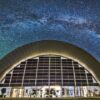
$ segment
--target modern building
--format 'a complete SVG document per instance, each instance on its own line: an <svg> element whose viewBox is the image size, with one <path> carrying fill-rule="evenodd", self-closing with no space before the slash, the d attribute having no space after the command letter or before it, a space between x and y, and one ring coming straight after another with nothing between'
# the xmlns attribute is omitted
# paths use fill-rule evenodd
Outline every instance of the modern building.
<svg viewBox="0 0 100 100"><path fill-rule="evenodd" d="M0 62L0 95L6 97L17 97L46 98L56 98L75 97L89 97L100 96L100 63L89 54L80 48L77 47L71 44L66 43L59 41L49 40L45 40L47 41L40 41L28 44L24 46L18 48L3 58Z"/></svg>

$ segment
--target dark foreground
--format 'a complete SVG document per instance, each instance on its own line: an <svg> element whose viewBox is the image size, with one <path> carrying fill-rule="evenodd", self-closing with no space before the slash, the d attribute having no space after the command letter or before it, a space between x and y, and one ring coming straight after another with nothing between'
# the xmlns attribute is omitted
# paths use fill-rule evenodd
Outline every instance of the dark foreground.
<svg viewBox="0 0 100 100"><path fill-rule="evenodd" d="M93 97L91 98L0 98L0 100L100 100L100 97Z"/></svg>

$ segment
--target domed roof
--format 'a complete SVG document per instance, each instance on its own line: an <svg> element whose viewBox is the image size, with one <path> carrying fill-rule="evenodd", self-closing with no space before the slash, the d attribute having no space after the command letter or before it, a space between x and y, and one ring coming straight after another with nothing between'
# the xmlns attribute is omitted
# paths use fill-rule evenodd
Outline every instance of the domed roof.
<svg viewBox="0 0 100 100"><path fill-rule="evenodd" d="M12 52L10 53L1 60L0 61L0 78L2 79L5 75L7 73L13 68L21 62L26 60L30 58L42 55L50 54L59 55L65 57L67 57L73 59L78 62L83 66L87 68L85 69L88 69L97 80L100 84L100 63L89 54L83 50L82 49L70 44L59 41L49 40L44 41L46 40L42 41L40 41L31 43L24 46L18 48Z"/></svg>

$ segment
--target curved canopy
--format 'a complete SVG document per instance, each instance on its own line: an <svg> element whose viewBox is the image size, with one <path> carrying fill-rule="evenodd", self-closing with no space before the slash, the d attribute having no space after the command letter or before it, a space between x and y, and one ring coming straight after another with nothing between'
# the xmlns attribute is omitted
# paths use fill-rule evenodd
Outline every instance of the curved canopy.
<svg viewBox="0 0 100 100"><path fill-rule="evenodd" d="M62 55L62 56L71 58L77 61L82 65L88 69L97 80L100 84L100 63L94 58L89 54L80 48L79 48L75 46L74 45L59 41L51 40L44 40L42 41L34 42L18 48L13 51L6 56L2 59L0 61L0 78L2 79L5 75L5 74L22 61L25 60L29 58L35 57L41 55L47 54L51 54Z"/></svg>

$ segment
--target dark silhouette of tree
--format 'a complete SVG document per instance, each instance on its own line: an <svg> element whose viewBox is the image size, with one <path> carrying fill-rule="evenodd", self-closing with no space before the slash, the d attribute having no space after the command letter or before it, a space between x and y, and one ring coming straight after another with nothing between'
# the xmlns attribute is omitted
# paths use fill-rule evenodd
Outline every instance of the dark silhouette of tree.
<svg viewBox="0 0 100 100"><path fill-rule="evenodd" d="M6 92L6 88L2 88L1 91L3 98L4 96L4 95Z"/></svg>

